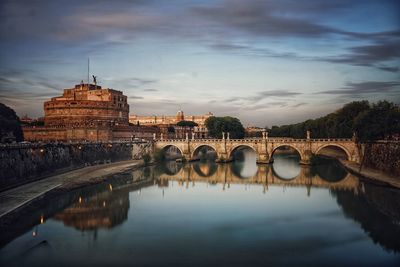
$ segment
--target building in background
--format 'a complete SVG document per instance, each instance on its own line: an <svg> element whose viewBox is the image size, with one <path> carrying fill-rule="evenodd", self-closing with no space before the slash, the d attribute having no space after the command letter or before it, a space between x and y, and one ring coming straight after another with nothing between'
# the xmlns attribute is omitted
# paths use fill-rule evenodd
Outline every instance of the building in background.
<svg viewBox="0 0 400 267"><path fill-rule="evenodd" d="M133 125L151 127L157 127L165 138L172 138L179 139L186 138L186 134L188 134L188 138L208 138L208 131L205 125L205 121L210 117L214 116L214 114L210 112L206 114L202 115L185 115L182 110L179 110L176 115L168 115L170 116L162 115L145 116L131 115L129 117L129 122ZM179 126L178 123L184 121L189 121L193 122L198 125L194 127L187 127Z"/></svg>
<svg viewBox="0 0 400 267"><path fill-rule="evenodd" d="M178 138L176 139L186 138L186 133L188 134L188 138L208 138L208 131L205 125L205 121L210 117L214 116L213 113L209 112L203 115L184 115L184 113L181 109L176 115L159 115L147 116L129 115L129 122L134 125L143 126L153 126L159 128L161 133L167 138ZM193 122L198 125L194 127L183 127L178 125L178 123L184 121L189 121Z"/></svg>
<svg viewBox="0 0 400 267"><path fill-rule="evenodd" d="M184 111L179 110L176 115L159 115L147 116L129 115L129 122L136 125L149 126L154 126L175 125L181 121L192 121L196 123L200 126L205 126L205 120L210 117L215 115L213 113L209 112L203 115L184 115Z"/></svg>
<svg viewBox="0 0 400 267"><path fill-rule="evenodd" d="M262 137L262 133L266 131L266 129L264 128L253 126L249 126L245 128L245 136L248 137Z"/></svg>
<svg viewBox="0 0 400 267"><path fill-rule="evenodd" d="M44 125L29 125L23 127L24 136L25 140L32 141L100 141L131 140L135 138L150 138L159 131L154 127L143 127L133 126L129 124L129 106L127 102L127 97L120 91L107 88L104 89L96 84L85 84L82 82L73 88L65 89L62 96L54 97L44 103Z"/></svg>

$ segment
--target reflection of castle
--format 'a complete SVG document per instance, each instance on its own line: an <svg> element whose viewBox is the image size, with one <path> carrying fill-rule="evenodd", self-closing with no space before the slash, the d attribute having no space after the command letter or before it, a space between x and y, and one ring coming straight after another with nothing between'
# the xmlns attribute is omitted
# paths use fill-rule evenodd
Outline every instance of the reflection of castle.
<svg viewBox="0 0 400 267"><path fill-rule="evenodd" d="M100 228L110 228L119 224L120 224L127 219L129 207L129 196L128 192L117 192L115 193L106 191L95 195L87 199L80 198L78 202L67 208L54 216L55 219L62 221L65 225L73 227L80 230L92 230Z"/></svg>

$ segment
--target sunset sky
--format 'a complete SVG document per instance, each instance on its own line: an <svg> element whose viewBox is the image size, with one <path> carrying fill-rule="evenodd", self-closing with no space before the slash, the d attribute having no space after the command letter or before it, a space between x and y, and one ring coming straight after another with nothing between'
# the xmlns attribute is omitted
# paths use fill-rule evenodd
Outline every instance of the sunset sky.
<svg viewBox="0 0 400 267"><path fill-rule="evenodd" d="M43 116L43 101L61 94L63 88L69 88L87 79L87 57L91 62L91 74L97 75L99 85L123 91L128 96L131 114L148 115L175 114L180 108L187 114L201 114L210 111L219 116L228 115L239 117L245 125L270 126L296 122L325 115L351 101L365 99L372 101L384 99L400 104L400 1L299 0L251 1L215 1L89 0L85 1L71 0L64 1L44 0L0 0L0 101L14 108L19 115Z"/></svg>

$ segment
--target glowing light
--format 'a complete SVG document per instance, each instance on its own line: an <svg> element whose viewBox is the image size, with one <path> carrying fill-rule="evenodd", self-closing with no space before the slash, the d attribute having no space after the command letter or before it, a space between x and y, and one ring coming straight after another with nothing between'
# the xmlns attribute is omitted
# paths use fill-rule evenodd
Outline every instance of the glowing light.
<svg viewBox="0 0 400 267"><path fill-rule="evenodd" d="M82 148L83 147L79 146L78 149L81 150Z"/></svg>
<svg viewBox="0 0 400 267"><path fill-rule="evenodd" d="M41 215L40 222L40 224L43 224L44 222L44 217L45 216Z"/></svg>
<svg viewBox="0 0 400 267"><path fill-rule="evenodd" d="M113 189L112 185L110 183L109 186L110 191L114 190Z"/></svg>
<svg viewBox="0 0 400 267"><path fill-rule="evenodd" d="M44 149L40 149L40 152L43 153L44 151Z"/></svg>
<svg viewBox="0 0 400 267"><path fill-rule="evenodd" d="M79 203L82 203L82 199L83 198L79 197Z"/></svg>
<svg viewBox="0 0 400 267"><path fill-rule="evenodd" d="M36 231L33 231L32 234L33 237L36 237L37 235Z"/></svg>
<svg viewBox="0 0 400 267"><path fill-rule="evenodd" d="M104 200L103 202L103 207L107 206L106 205L106 202Z"/></svg>

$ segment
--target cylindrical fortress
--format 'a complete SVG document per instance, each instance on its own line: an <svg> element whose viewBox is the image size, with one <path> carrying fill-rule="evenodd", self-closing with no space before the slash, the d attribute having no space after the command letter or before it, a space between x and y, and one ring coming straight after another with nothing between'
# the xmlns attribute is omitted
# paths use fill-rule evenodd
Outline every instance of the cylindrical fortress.
<svg viewBox="0 0 400 267"><path fill-rule="evenodd" d="M72 89L64 89L64 94L59 97L55 97L44 103L44 108L45 116L44 118L45 126L52 127L64 126L71 127L78 127L87 126L91 127L98 126L129 125L129 106L127 102L127 97L120 91L109 89L103 89L99 86L94 87L92 84L89 89L85 83L81 85L77 85Z"/></svg>

